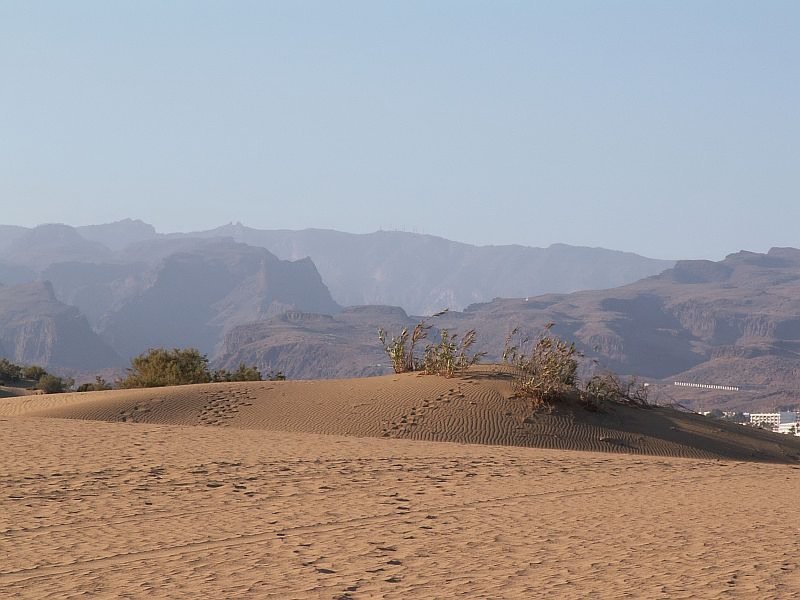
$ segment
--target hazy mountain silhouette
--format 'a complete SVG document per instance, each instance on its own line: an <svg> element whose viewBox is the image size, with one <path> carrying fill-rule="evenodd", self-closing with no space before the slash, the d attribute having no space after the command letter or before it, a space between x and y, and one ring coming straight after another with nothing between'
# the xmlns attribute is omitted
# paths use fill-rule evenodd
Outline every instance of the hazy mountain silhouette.
<svg viewBox="0 0 800 600"><path fill-rule="evenodd" d="M298 231L252 229L238 224L186 235L215 237L229 236L238 241L266 248L281 258L292 260L308 256L313 260L336 301L343 305L397 305L414 314L431 314L443 308L461 309L472 303L486 301L496 297L518 297L547 293L616 287L662 271L672 266L674 262L647 258L634 254L602 249L555 244L545 249L515 245L497 246L474 246L433 236L391 231L383 231L370 234L352 234L329 230L309 229Z"/></svg>
<svg viewBox="0 0 800 600"><path fill-rule="evenodd" d="M36 272L30 268L19 265L0 262L0 284L5 284L10 285L28 282L35 281L37 277Z"/></svg>
<svg viewBox="0 0 800 600"><path fill-rule="evenodd" d="M87 240L100 243L112 250L121 250L133 243L156 239L158 235L154 227L140 220L125 219L117 222L106 224L82 226L76 228L78 233Z"/></svg>
<svg viewBox="0 0 800 600"><path fill-rule="evenodd" d="M0 286L0 356L22 364L36 364L46 366L53 366L64 369L87 370L121 366L123 361L91 328L85 317L75 307L67 306L56 299L52 286L48 283L35 282L11 286Z"/></svg>
<svg viewBox="0 0 800 600"><path fill-rule="evenodd" d="M18 226L0 225L0 252L2 252L18 239L30 231L28 228Z"/></svg>
<svg viewBox="0 0 800 600"><path fill-rule="evenodd" d="M543 290L554 291L593 287L608 287L660 271L671 263L613 251L556 245L544 250L519 246L477 247L429 236L392 232L358 235L323 230L287 231L262 231L237 225L193 234L158 234L152 226L137 220L126 219L114 223L73 227L53 223L32 228L0 226L0 284L49 281L58 301L77 307L93 327L123 358L135 355L153 346L195 346L212 354L228 332L239 324L277 317L287 310L335 314L342 304L393 303L424 313L503 295L526 295ZM44 352L33 355L49 360L62 355ZM34 344L34 333L25 334L25 348ZM326 266L321 278L313 259Z"/></svg>
<svg viewBox="0 0 800 600"><path fill-rule="evenodd" d="M132 220L114 224L79 229L96 240L117 239L116 247L125 246L115 252L98 241L85 240L75 227L48 225L31 229L10 228L14 238L1 255L9 262L0 262L0 282L17 283L38 279L46 282L5 288L4 302L0 304L0 339L4 339L0 356L22 360L35 360L48 367L83 370L121 364L119 355L128 358L156 346L193 346L212 354L225 332L239 323L271 317L289 310L335 313L341 308L333 301L311 260L282 261L266 250L233 242L230 238L148 238L154 233L151 227ZM110 360L97 360L93 350L76 351L71 359L58 349L79 341L95 347L80 328L66 328L61 308L80 317L91 335L115 348L107 353ZM53 302L32 301L32 289ZM58 329L51 324L55 313L61 314ZM40 316L48 326L33 324ZM62 301L78 308L66 307Z"/></svg>
<svg viewBox="0 0 800 600"><path fill-rule="evenodd" d="M124 356L133 356L150 347L196 347L205 352L212 352L225 332L237 324L264 319L292 309L335 314L340 308L332 299L312 262L308 259L292 262L280 260L266 250L222 239L202 241L193 251L171 253L155 267L143 271L132 285L136 291L99 320L98 329L102 336ZM115 282L106 288L112 290Z"/></svg>
<svg viewBox="0 0 800 600"><path fill-rule="evenodd" d="M59 224L46 224L26 231L20 235L16 235L14 240L3 249L3 260L8 263L38 269L45 268L55 262L71 261L92 262L98 262L108 260L112 254L111 250L102 244L85 239L72 227Z"/></svg>
<svg viewBox="0 0 800 600"><path fill-rule="evenodd" d="M351 234L328 230L261 230L230 224L207 232L158 234L152 226L137 220L128 219L113 223L72 228L65 225L46 225L31 229L9 227L6 245L0 261L9 267L25 267L27 277L45 279L56 272L52 267L65 262L155 264L176 252L193 250L200 239L226 238L266 249L285 261L311 258L335 300L342 305L386 304L397 305L412 313L429 314L446 307L456 309L497 297L517 297L547 293L616 287L662 271L674 265L672 261L655 260L629 253L556 244L546 248L519 246L473 246L433 236L399 232L378 232L371 234ZM21 273L11 274L0 269L0 282L20 281ZM66 290L63 280L56 290L60 294Z"/></svg>

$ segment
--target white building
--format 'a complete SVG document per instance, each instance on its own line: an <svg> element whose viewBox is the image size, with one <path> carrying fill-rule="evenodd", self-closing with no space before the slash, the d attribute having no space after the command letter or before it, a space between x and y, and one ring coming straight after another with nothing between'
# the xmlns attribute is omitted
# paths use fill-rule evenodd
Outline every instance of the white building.
<svg viewBox="0 0 800 600"><path fill-rule="evenodd" d="M790 422L786 423L782 423L778 425L776 431L779 433L800 436L800 423L796 422Z"/></svg>
<svg viewBox="0 0 800 600"><path fill-rule="evenodd" d="M775 431L779 431L784 425L787 430L791 427L800 424L800 412L794 411L780 411L782 412L764 413L750 413L750 424L756 426L766 426L770 427Z"/></svg>

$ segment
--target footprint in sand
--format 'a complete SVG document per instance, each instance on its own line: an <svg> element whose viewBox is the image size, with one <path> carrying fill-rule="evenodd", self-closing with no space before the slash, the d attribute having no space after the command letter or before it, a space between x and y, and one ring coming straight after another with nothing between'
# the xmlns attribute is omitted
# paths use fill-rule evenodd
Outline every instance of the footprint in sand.
<svg viewBox="0 0 800 600"><path fill-rule="evenodd" d="M199 424L203 425L226 426L231 419L236 417L242 407L252 406L252 402L247 401L255 399L245 393L235 392L215 392L211 393L207 392L204 394L208 399L202 408L198 417Z"/></svg>

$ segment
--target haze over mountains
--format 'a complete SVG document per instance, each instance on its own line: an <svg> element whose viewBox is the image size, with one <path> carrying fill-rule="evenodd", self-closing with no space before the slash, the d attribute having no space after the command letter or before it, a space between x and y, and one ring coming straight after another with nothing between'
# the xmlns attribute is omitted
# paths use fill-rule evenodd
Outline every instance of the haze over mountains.
<svg viewBox="0 0 800 600"><path fill-rule="evenodd" d="M660 261L608 250L555 245L545 249L517 246L477 247L428 236L398 232L357 235L325 230L265 231L234 225L192 234L160 234L144 222L130 221L83 227L46 225L31 229L0 225L0 326L0 356L75 371L125 366L129 358L153 346L196 346L221 366L234 367L242 362L285 372L291 379L385 374L388 365L375 337L379 326L393 332L416 323L419 317L449 306L450 312L432 322L435 328L478 329L482 348L498 358L507 332L515 326L534 336L547 321L603 367L667 383L675 379L748 388L746 394L662 389L672 398L730 407L795 404L800 353L800 251L782 247L763 254L740 252L720 261Z"/></svg>
<svg viewBox="0 0 800 600"><path fill-rule="evenodd" d="M52 285L48 282L34 282L10 286L0 286L0 358L11 358L21 364L54 365L63 369L82 370L100 369L121 364L121 360L117 353L92 330L87 320L77 308L64 304L56 299Z"/></svg>
<svg viewBox="0 0 800 600"><path fill-rule="evenodd" d="M518 297L548 293L617 287L671 267L674 262L646 258L630 253L557 244L546 248L519 246L473 246L432 236L393 231L382 231L370 234L352 234L329 230L260 230L234 224L203 232L158 234L152 226L140 221L126 220L110 224L74 227L63 225L44 225L31 229L0 225L0 282L11 283L33 278L52 264L68 262L86 262L106 264L158 262L174 252L192 249L198 245L198 240L224 238L268 250L280 259L294 261L308 257L313 261L336 302L343 306L370 304L388 304L401 306L411 314L431 314L445 307L456 310L497 297Z"/></svg>
<svg viewBox="0 0 800 600"><path fill-rule="evenodd" d="M480 248L429 236L392 232L359 235L328 231L261 231L236 225L194 234L158 234L153 227L140 221L127 220L110 224L74 227L54 223L33 228L6 226L0 227L0 284L12 285L40 281L51 282L52 288L39 288L43 300L77 307L102 341L115 349L108 356L108 366L114 366L152 346L195 346L213 355L226 334L236 326L280 315L289 310L335 315L342 306L381 303L401 304L408 312L427 314L446 306L457 308L498 296L614 286L659 271L672 263L609 250L556 246L546 249L516 246ZM5 353L21 361L32 341L17 333L15 344L8 341ZM315 261L325 266L320 275Z"/></svg>
<svg viewBox="0 0 800 600"><path fill-rule="evenodd" d="M549 293L616 287L659 272L671 266L674 262L644 258L634 254L602 249L555 244L544 249L516 245L498 246L474 246L433 236L394 231L383 231L360 235L328 230L258 230L235 224L188 236L230 237L240 242L266 248L282 259L295 260L308 256L313 260L336 301L345 306L380 304L401 306L411 314L432 314L444 308L460 310L473 303L486 301L496 297L520 297Z"/></svg>

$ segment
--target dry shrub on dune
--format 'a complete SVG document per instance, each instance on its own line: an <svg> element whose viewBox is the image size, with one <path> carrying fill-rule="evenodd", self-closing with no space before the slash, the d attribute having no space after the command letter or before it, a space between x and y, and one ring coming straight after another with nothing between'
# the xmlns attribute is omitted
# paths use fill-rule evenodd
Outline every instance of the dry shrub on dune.
<svg viewBox="0 0 800 600"><path fill-rule="evenodd" d="M573 343L569 343L549 333L554 323L549 323L536 340L520 337L518 328L513 329L507 337L502 357L504 362L512 367L514 393L518 397L528 399L537 407L545 403L552 402L577 389L578 358L582 356Z"/></svg>
<svg viewBox="0 0 800 600"><path fill-rule="evenodd" d="M419 364L414 352L417 343L427 337L431 325L426 325L424 321L420 321L415 327L410 336L408 329L404 327L399 336L392 336L387 343L387 332L381 328L378 333L378 338L391 362L395 373L411 372L418 369Z"/></svg>
<svg viewBox="0 0 800 600"><path fill-rule="evenodd" d="M514 395L531 403L534 409L570 398L580 399L588 410L598 410L607 402L643 407L648 406L647 386L638 382L635 378L625 380L610 372L593 375L582 387L578 375L580 360L584 355L578 350L574 342L569 342L552 333L553 323L548 323L536 338L522 337L519 328L514 329L507 335L501 361L510 368ZM421 320L413 330L404 327L399 335L389 337L385 329L379 329L378 338L391 362L395 373L419 371L446 377L452 377L466 372L469 367L479 363L486 353L471 350L477 341L477 333L473 328L461 336L446 329L439 330L439 342L427 344L421 357L415 353L419 343L427 338L432 326ZM432 316L444 314L446 310Z"/></svg>
<svg viewBox="0 0 800 600"><path fill-rule="evenodd" d="M465 372L469 367L478 363L486 354L485 352L473 352L472 348L477 340L477 332L473 329L468 331L462 336L443 328L439 333L439 342L426 346L422 357L416 357L415 352L417 344L428 337L428 333L432 326L421 320L409 336L408 328L403 328L400 334L387 339L387 332L381 328L378 333L378 338L391 362L395 373L411 372L420 370L427 374L434 374L446 377L452 377L457 374ZM447 312L447 309L432 315L433 319Z"/></svg>
<svg viewBox="0 0 800 600"><path fill-rule="evenodd" d="M571 397L578 397L589 410L598 410L605 403L609 402L644 407L648 406L648 387L633 378L625 380L610 372L594 375L581 388L578 376L579 362L583 355L572 342L568 342L551 333L554 323L548 323L537 339L521 338L518 327L507 336L502 358L504 363L512 366L513 387L516 396L530 401L535 408Z"/></svg>

